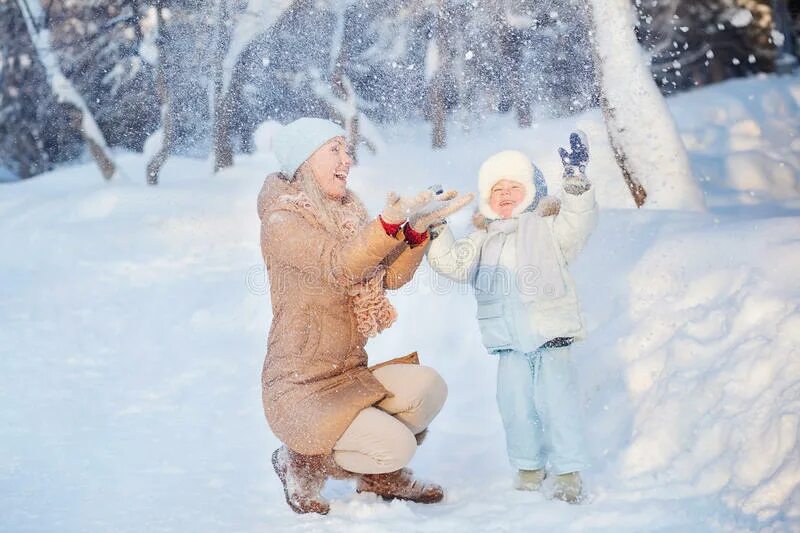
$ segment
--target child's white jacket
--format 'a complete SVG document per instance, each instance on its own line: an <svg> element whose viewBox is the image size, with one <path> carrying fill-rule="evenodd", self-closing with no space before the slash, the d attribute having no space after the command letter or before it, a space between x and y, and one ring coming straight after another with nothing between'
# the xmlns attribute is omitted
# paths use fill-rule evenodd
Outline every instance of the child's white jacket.
<svg viewBox="0 0 800 533"><path fill-rule="evenodd" d="M584 338L586 334L574 283L567 266L580 252L597 223L598 213L594 190L590 190L580 195L563 194L560 210L555 216L543 216L537 211L523 213L519 217L519 226L525 225L524 236L538 236L534 242L521 242L514 231L503 230L506 236L497 266L510 273L511 280L524 280L527 275L518 268L516 247L521 246L537 247L535 251L540 262L553 266L536 271L541 287L557 287L552 296L520 298L519 283L513 282L505 285L509 290L498 290L499 284L495 284L495 289L487 292L476 286L486 284L477 282L479 270L483 275L481 252L484 243L505 221L495 221L465 238L457 241L448 227L430 244L427 254L430 265L439 273L455 281L469 283L476 288L475 294L478 305L477 316L484 344L490 353L511 349L527 352L534 351L547 341L559 337Z"/></svg>

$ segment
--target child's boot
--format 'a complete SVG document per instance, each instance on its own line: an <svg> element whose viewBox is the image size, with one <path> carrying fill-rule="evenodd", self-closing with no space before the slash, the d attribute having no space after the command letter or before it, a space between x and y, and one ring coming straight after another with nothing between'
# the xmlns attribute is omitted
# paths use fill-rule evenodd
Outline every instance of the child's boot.
<svg viewBox="0 0 800 533"><path fill-rule="evenodd" d="M582 495L582 482L579 472L573 472L556 476L555 487L553 497L560 500L570 503L580 503Z"/></svg>
<svg viewBox="0 0 800 533"><path fill-rule="evenodd" d="M514 484L515 489L523 491L534 491L539 490L546 476L544 468L540 469L532 470L518 470Z"/></svg>

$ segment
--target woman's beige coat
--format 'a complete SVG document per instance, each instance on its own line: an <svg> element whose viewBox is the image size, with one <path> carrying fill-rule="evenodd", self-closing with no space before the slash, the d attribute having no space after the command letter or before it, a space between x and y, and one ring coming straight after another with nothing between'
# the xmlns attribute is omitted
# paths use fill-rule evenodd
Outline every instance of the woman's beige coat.
<svg viewBox="0 0 800 533"><path fill-rule="evenodd" d="M274 434L293 451L308 455L329 454L338 439L361 410L377 403L389 394L367 368L366 338L358 332L352 299L348 294L348 288L369 278L381 264L386 266L384 284L387 289L397 289L409 281L420 264L426 245L411 248L400 239L388 236L379 221L373 220L357 231L354 237L346 241L323 226L311 210L291 200L299 191L295 185L274 174L266 179L258 200L259 215L261 219L261 247L269 275L273 316L269 333L267 353L262 375L263 399L266 417Z"/></svg>

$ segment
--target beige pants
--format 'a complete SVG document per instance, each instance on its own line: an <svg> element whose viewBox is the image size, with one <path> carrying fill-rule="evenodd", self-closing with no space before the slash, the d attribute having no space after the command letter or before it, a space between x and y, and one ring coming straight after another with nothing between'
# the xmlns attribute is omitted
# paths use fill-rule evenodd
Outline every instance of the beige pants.
<svg viewBox="0 0 800 533"><path fill-rule="evenodd" d="M375 369L372 374L395 396L381 401L377 406L364 409L356 417L334 446L333 457L336 463L347 471L363 474L376 474L396 471L409 463L417 448L415 435L424 431L443 406L447 395L447 385L433 368L412 364L392 364Z"/></svg>

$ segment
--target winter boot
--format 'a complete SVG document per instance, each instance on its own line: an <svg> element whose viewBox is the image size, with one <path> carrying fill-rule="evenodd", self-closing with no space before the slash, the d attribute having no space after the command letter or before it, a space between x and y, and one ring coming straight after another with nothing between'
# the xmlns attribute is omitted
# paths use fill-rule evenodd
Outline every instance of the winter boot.
<svg viewBox="0 0 800 533"><path fill-rule="evenodd" d="M325 463L324 467L329 478L337 480L348 480L357 478L359 475L344 469L335 462L332 455L330 455L325 459Z"/></svg>
<svg viewBox="0 0 800 533"><path fill-rule="evenodd" d="M573 472L571 473L563 474L556 476L555 486L553 496L555 498L570 503L579 503L582 498L582 482L579 472Z"/></svg>
<svg viewBox="0 0 800 533"><path fill-rule="evenodd" d="M322 497L320 493L328 476L327 466L328 456L307 456L289 450L286 446L282 446L272 453L272 464L283 485L285 496L287 503L298 514L311 513L327 514L330 509L328 502Z"/></svg>
<svg viewBox="0 0 800 533"><path fill-rule="evenodd" d="M397 499L429 504L440 502L444 496L444 492L441 486L432 483L428 483L415 479L410 469L404 468L394 472L383 474L369 474L361 475L357 483L357 493L368 492L374 493L386 500Z"/></svg>
<svg viewBox="0 0 800 533"><path fill-rule="evenodd" d="M544 468L540 469L534 470L519 470L515 479L514 488L523 491L535 491L539 490L546 476Z"/></svg>

